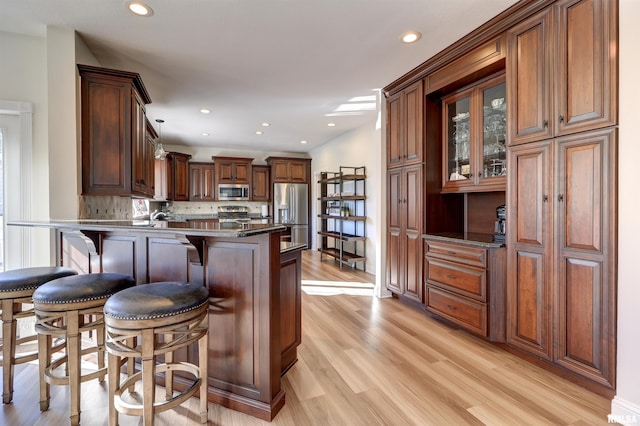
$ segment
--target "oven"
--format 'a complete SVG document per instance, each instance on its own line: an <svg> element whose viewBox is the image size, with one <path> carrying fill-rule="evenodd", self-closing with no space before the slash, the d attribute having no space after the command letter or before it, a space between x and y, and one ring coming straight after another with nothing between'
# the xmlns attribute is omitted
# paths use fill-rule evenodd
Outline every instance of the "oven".
<svg viewBox="0 0 640 426"><path fill-rule="evenodd" d="M218 184L218 200L223 201L229 200L238 201L248 201L250 192L248 184Z"/></svg>

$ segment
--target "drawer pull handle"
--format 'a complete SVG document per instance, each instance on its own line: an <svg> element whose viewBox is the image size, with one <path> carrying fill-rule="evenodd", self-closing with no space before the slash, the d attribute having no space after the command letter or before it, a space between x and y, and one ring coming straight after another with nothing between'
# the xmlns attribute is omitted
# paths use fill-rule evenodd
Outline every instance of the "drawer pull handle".
<svg viewBox="0 0 640 426"><path fill-rule="evenodd" d="M457 309L453 306L448 304L447 307L449 310L455 310Z"/></svg>
<svg viewBox="0 0 640 426"><path fill-rule="evenodd" d="M449 275L446 275L447 278L451 280L455 280L457 278L453 275L447 274Z"/></svg>
<svg viewBox="0 0 640 426"><path fill-rule="evenodd" d="M455 255L458 253L454 251L447 251L447 254L451 255Z"/></svg>

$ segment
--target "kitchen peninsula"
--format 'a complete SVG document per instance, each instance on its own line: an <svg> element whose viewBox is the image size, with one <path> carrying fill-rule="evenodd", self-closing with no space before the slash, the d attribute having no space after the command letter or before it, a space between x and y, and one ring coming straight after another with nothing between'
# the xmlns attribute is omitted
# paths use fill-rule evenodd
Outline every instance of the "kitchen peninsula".
<svg viewBox="0 0 640 426"><path fill-rule="evenodd" d="M209 312L208 401L269 421L273 419L285 403L284 392L281 387L281 376L296 362L301 333L300 315L301 251L303 244L281 243L282 225L263 223L259 220L244 223L206 222L190 222L91 220L53 221L45 222L14 222L9 225L51 228L55 230L58 264L74 268L81 273L116 272L132 275L138 285L163 281L200 283L209 289ZM181 354L187 361L197 356L197 350Z"/></svg>

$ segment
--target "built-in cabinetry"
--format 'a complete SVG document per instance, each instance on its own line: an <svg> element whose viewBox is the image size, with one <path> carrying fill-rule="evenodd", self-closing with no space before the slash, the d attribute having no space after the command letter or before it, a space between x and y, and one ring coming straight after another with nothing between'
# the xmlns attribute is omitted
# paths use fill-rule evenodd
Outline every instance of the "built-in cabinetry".
<svg viewBox="0 0 640 426"><path fill-rule="evenodd" d="M212 158L215 164L215 180L217 184L251 184L251 164L253 159L249 158L233 157L226 157L214 156Z"/></svg>
<svg viewBox="0 0 640 426"><path fill-rule="evenodd" d="M617 13L616 2L601 0L574 0L558 2L509 30L508 86L510 138L507 207L508 282L507 291L507 343L611 389L615 388L616 248L616 90L616 25Z"/></svg>
<svg viewBox="0 0 640 426"><path fill-rule="evenodd" d="M189 161L191 155L175 152L168 152L164 161L166 169L167 183L167 200L172 201L189 201Z"/></svg>
<svg viewBox="0 0 640 426"><path fill-rule="evenodd" d="M502 191L506 190L506 121L506 87L504 71L497 75L482 80L446 96L442 99L443 109L443 192Z"/></svg>
<svg viewBox="0 0 640 426"><path fill-rule="evenodd" d="M321 172L319 183L319 200L320 204L318 216L319 220L318 233L319 238L318 249L322 255L327 255L339 261L341 269L344 263L355 267L360 262L362 270L366 270L366 167L351 167L341 166L338 172Z"/></svg>
<svg viewBox="0 0 640 426"><path fill-rule="evenodd" d="M424 129L423 102L424 95L422 81L418 81L387 99L387 168L406 166L414 164L420 164L423 160Z"/></svg>
<svg viewBox="0 0 640 426"><path fill-rule="evenodd" d="M214 163L196 162L189 162L189 169L190 182L189 187L189 201L212 201L215 199L214 178Z"/></svg>
<svg viewBox="0 0 640 426"><path fill-rule="evenodd" d="M83 65L78 65L81 82L82 179L82 193L86 195L145 196L151 197L155 196L154 179L154 150L146 136L147 125L145 107L151 101L139 75L135 73Z"/></svg>
<svg viewBox="0 0 640 426"><path fill-rule="evenodd" d="M426 248L414 244L416 234L466 231L477 212L468 209L502 197L472 197L506 191L507 245L506 309L504 339L509 350L609 397L615 390L617 155L616 127L617 123L618 1L603 0L521 1L383 89L387 97L387 288L404 299L423 301L430 311L484 336L483 298L474 290L455 288L462 278L481 289L480 280L467 272L480 266L428 254L425 269L426 295L421 295L421 272L415 254ZM451 207L463 199L464 221L450 220L458 212ZM487 336L491 339L491 314L486 321ZM491 225L490 216L484 215L480 222ZM488 304L491 281L487 281Z"/></svg>
<svg viewBox="0 0 640 426"><path fill-rule="evenodd" d="M269 201L271 197L270 182L270 166L254 165L252 167L252 184L250 197L252 201Z"/></svg>
<svg viewBox="0 0 640 426"><path fill-rule="evenodd" d="M421 165L404 167L387 170L387 190L388 194L387 211L387 287L392 291L420 303L423 301L422 267L423 261L422 253L423 205L423 174Z"/></svg>
<svg viewBox="0 0 640 426"><path fill-rule="evenodd" d="M310 183L310 159L305 159L282 157L269 157L265 160L271 168L271 178L273 183Z"/></svg>
<svg viewBox="0 0 640 426"><path fill-rule="evenodd" d="M425 305L427 310L460 326L467 330L493 341L504 342L505 334L505 293L506 249L499 244L488 241L484 243L475 243L468 239L457 242L453 239L448 240L428 235L425 239Z"/></svg>

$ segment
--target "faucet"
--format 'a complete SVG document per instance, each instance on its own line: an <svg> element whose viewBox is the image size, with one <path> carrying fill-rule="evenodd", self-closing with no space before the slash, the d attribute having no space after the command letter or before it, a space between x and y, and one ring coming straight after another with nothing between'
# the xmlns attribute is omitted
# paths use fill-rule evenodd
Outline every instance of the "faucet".
<svg viewBox="0 0 640 426"><path fill-rule="evenodd" d="M162 220L166 219L166 213L159 211L156 209L151 213L150 218L152 220Z"/></svg>

